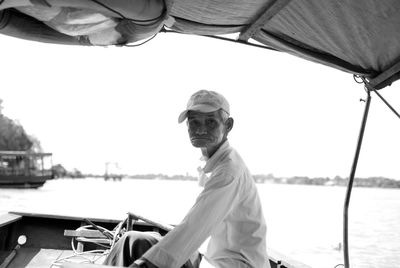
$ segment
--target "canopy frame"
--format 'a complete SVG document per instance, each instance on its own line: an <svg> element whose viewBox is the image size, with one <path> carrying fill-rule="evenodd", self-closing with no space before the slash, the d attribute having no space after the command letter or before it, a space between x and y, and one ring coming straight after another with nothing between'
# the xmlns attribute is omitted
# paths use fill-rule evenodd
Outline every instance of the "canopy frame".
<svg viewBox="0 0 400 268"><path fill-rule="evenodd" d="M270 3L267 4L267 5L260 14L256 17L254 21L243 30L241 32L239 36L239 40L243 41L247 41L251 38L259 31L260 31L263 26L277 14L286 6L292 1L290 0L275 0L274 2Z"/></svg>
<svg viewBox="0 0 400 268"><path fill-rule="evenodd" d="M399 59L396 64L395 63L392 67L381 73L375 77L370 79L369 84L376 89L381 89L389 85L400 77L400 59Z"/></svg>
<svg viewBox="0 0 400 268"><path fill-rule="evenodd" d="M348 231L348 212L353 184L357 167L360 152L368 116L371 100L371 91L376 93L377 95L392 112L400 119L400 114L382 97L370 82L368 82L366 78L362 77L361 76L362 82L355 81L358 83L364 83L364 87L367 94L366 100L361 100L365 102L365 106L360 129L355 153L348 183L346 193L343 212L343 243L344 265L345 268L350 268L349 254ZM398 65L400 68L400 64L395 64Z"/></svg>
<svg viewBox="0 0 400 268"><path fill-rule="evenodd" d="M371 100L370 88L365 85L365 89L367 93L367 97L365 101L365 106L361 124L354 157L351 169L348 183L346 193L343 212L343 243L344 265L345 268L350 268L349 254L348 233L348 213L351 195L354 180L361 148L368 116Z"/></svg>

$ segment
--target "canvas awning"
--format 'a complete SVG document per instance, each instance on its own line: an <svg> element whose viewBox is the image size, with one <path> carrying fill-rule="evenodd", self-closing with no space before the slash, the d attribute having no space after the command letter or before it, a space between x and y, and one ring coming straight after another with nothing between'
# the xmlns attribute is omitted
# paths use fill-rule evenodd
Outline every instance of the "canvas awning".
<svg viewBox="0 0 400 268"><path fill-rule="evenodd" d="M211 35L240 32L240 40L246 42L252 39L271 48L355 74L361 75L369 78L370 84L378 89L387 85L399 78L400 64L400 2L395 0L368 1L362 0L333 1L327 0L257 0L243 1L239 0L223 1L213 1L209 0L201 1L176 0L172 3L170 14L177 20L172 28L178 31L192 34Z"/></svg>
<svg viewBox="0 0 400 268"><path fill-rule="evenodd" d="M65 6L94 8L99 12L119 21L122 26L116 30L125 31L124 41L119 40L121 46L127 42L133 42L158 32L168 18L173 18L174 23L167 28L181 33L212 36L233 33L239 33L238 41L245 43L256 41L265 46L354 74L364 76L375 89L382 88L400 78L400 2L395 0L345 0L341 1L319 0L232 0L228 1L218 0L153 0L116 1L104 0L89 1L83 0L68 1L64 0L22 0L13 2L46 7ZM0 1L0 33L43 42L90 45L87 39L81 36L72 37L56 31L47 25L12 8L13 1ZM136 30L140 32L139 36L129 37Z"/></svg>

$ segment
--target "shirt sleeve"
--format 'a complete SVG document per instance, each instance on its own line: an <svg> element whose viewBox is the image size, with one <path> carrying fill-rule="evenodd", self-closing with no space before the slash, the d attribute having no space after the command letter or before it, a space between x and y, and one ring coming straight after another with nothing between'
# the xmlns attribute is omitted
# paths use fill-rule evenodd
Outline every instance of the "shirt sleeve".
<svg viewBox="0 0 400 268"><path fill-rule="evenodd" d="M211 178L206 184L204 189L198 197L194 205L185 217L182 222L171 231L158 243L142 256L160 268L180 268L212 233L215 227L219 225L225 218L238 201L239 196L239 179L223 170L219 172L213 173Z"/></svg>

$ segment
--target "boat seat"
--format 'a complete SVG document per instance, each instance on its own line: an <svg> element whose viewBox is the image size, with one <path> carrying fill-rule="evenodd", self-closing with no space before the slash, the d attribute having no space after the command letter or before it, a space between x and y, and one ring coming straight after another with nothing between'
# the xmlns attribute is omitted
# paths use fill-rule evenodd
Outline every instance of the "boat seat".
<svg viewBox="0 0 400 268"><path fill-rule="evenodd" d="M64 230L64 236L75 238L78 243L77 246L77 251L79 252L83 252L84 250L84 244L87 243L92 243L99 244L110 245L110 239L107 238L104 234L97 230Z"/></svg>

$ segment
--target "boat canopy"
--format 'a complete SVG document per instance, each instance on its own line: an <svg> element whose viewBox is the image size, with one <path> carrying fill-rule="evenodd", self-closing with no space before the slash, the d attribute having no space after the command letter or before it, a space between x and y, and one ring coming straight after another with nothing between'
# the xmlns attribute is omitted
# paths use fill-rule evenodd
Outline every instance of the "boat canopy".
<svg viewBox="0 0 400 268"><path fill-rule="evenodd" d="M373 89L380 89L400 78L400 0L344 0L340 1L322 0L229 0L66 0L2 0L0 4L0 33L26 39L59 44L94 45L125 45L152 37L161 31L218 37L236 33L235 41L247 44L258 44L264 47L284 52L363 77Z"/></svg>
<svg viewBox="0 0 400 268"><path fill-rule="evenodd" d="M41 153L37 152L23 151L0 151L0 157L3 156L22 156L20 157L31 156L37 157L46 156L52 156L52 153Z"/></svg>

